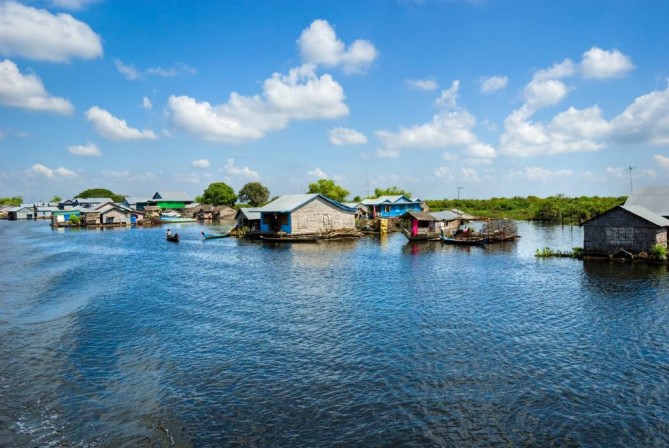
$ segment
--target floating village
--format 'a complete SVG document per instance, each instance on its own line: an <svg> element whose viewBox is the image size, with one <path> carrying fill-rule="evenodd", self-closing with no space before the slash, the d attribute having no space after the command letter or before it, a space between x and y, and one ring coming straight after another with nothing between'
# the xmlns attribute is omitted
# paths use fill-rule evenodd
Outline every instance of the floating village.
<svg viewBox="0 0 669 448"><path fill-rule="evenodd" d="M230 207L198 203L185 197L164 197L158 191L150 198L124 198L121 203L116 203L110 198L76 198L57 203L40 203L0 207L0 218L11 220L47 220L53 228L70 227L99 228L133 226L152 226L193 222L229 224L226 233L200 233L204 239L233 237L255 239L272 243L317 243L322 240L359 238L365 235L380 235L400 231L410 242L439 241L445 244L475 246L511 242L521 237L514 220L477 217L457 209L431 212L424 201L402 195L377 197L356 202L340 203L318 193L280 196L262 207L237 209ZM616 206L580 224L584 230L583 247L568 253L557 252L547 249L537 251L537 256L566 256L615 259L660 261L665 258L669 231L669 187L640 188L629 196L624 204ZM177 231L167 230L166 241L178 242L180 237Z"/></svg>

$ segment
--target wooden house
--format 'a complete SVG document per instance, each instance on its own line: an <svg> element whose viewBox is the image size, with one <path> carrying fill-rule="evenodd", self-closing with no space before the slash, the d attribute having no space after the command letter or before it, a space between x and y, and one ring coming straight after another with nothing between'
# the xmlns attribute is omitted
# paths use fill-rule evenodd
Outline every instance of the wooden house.
<svg viewBox="0 0 669 448"><path fill-rule="evenodd" d="M363 200L362 203L369 208L370 212L372 218L390 218L399 217L407 212L419 212L423 211L422 206L422 201L418 199L412 199L402 195L395 196L381 196L377 198Z"/></svg>
<svg viewBox="0 0 669 448"><path fill-rule="evenodd" d="M283 233L295 235L314 234L319 234L335 230L350 229L355 229L355 217L356 209L348 207L338 202L319 194L284 195L257 210L260 212L260 231L264 233Z"/></svg>
<svg viewBox="0 0 669 448"><path fill-rule="evenodd" d="M369 219L370 215L371 216L369 207L361 202L351 202L347 203L342 203L345 205L352 208L356 208L356 217L355 215L356 220Z"/></svg>
<svg viewBox="0 0 669 448"><path fill-rule="evenodd" d="M650 252L655 244L661 244L667 247L667 234L669 230L669 220L639 205L623 205L615 207L600 215L582 223L584 230L584 254L615 254L623 250L631 253Z"/></svg>
<svg viewBox="0 0 669 448"><path fill-rule="evenodd" d="M445 236L450 236L454 235L461 225L465 224L471 219L470 215L463 215L454 210L445 210L438 212L433 212L430 214L439 221L438 227L443 230Z"/></svg>
<svg viewBox="0 0 669 448"><path fill-rule="evenodd" d="M159 218L162 211L161 207L155 206L145 206L143 210L147 219L154 218Z"/></svg>
<svg viewBox="0 0 669 448"><path fill-rule="evenodd" d="M440 238L441 232L441 227L438 225L440 221L431 214L424 212L411 211L401 215L402 225L402 233L411 241L417 241L436 240Z"/></svg>
<svg viewBox="0 0 669 448"><path fill-rule="evenodd" d="M260 230L260 223L261 215L258 208L242 208L237 211L235 218L237 222L237 228L247 228L250 230Z"/></svg>

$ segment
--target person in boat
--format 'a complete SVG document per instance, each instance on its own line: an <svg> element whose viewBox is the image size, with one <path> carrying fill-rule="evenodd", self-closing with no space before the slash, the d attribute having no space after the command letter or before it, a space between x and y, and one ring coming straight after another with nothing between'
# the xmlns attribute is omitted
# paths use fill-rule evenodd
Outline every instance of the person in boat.
<svg viewBox="0 0 669 448"><path fill-rule="evenodd" d="M168 238L172 236L171 230L168 228L166 233L166 237Z"/></svg>

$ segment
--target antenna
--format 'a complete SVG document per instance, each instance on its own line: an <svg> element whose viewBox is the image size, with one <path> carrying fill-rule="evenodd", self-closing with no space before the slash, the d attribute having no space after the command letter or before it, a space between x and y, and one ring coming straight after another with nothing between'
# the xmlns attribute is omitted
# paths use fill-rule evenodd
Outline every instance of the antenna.
<svg viewBox="0 0 669 448"><path fill-rule="evenodd" d="M460 197L460 191L465 188L463 187L458 186L457 189L457 198L459 201Z"/></svg>
<svg viewBox="0 0 669 448"><path fill-rule="evenodd" d="M630 184L630 191L633 192L632 174L632 170L636 168L637 167L632 166L628 166L627 171L628 169L629 174Z"/></svg>

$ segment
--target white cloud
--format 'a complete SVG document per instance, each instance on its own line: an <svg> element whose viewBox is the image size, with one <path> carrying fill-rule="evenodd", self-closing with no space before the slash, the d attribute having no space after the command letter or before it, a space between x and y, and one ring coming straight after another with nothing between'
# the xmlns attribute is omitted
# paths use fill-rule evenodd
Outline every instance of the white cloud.
<svg viewBox="0 0 669 448"><path fill-rule="evenodd" d="M327 174L317 167L307 173L309 176L314 177L320 179L326 179L328 178Z"/></svg>
<svg viewBox="0 0 669 448"><path fill-rule="evenodd" d="M186 75L192 75L196 73L196 70L182 63L178 64L174 67L168 68L167 69L160 67L149 68L143 71L138 69L133 65L126 65L120 59L115 59L114 63L118 71L129 80L135 80L142 79L149 76L172 77Z"/></svg>
<svg viewBox="0 0 669 448"><path fill-rule="evenodd" d="M473 157L480 158L493 158L497 156L496 150L491 146L487 144L481 143L475 143L469 146L464 150L467 154Z"/></svg>
<svg viewBox="0 0 669 448"><path fill-rule="evenodd" d="M76 173L74 171L61 167L54 170L51 169L42 164L34 164L31 168L27 170L27 173L32 176L43 176L49 178L76 177Z"/></svg>
<svg viewBox="0 0 669 448"><path fill-rule="evenodd" d="M234 159L228 159L225 167L225 171L228 175L242 178L252 180L256 180L260 178L259 174L255 171L246 166L242 168L234 166Z"/></svg>
<svg viewBox="0 0 669 448"><path fill-rule="evenodd" d="M664 156L659 154L654 156L654 159L657 163L662 169L669 170L669 157Z"/></svg>
<svg viewBox="0 0 669 448"><path fill-rule="evenodd" d="M561 101L567 96L568 90L567 86L562 81L551 79L553 80L533 80L525 87L524 91L525 107L527 107L529 111L534 111L538 109L556 104Z"/></svg>
<svg viewBox="0 0 669 448"><path fill-rule="evenodd" d="M445 177L449 178L452 177L450 168L442 166L443 167L438 167L434 172L435 176L440 178Z"/></svg>
<svg viewBox="0 0 669 448"><path fill-rule="evenodd" d="M205 169L209 167L210 166L210 162L208 160L204 159L197 159L199 160L194 160L190 163L193 167Z"/></svg>
<svg viewBox="0 0 669 448"><path fill-rule="evenodd" d="M461 173L463 178L469 181L477 182L481 180L477 172L474 168L468 168L465 167L461 168Z"/></svg>
<svg viewBox="0 0 669 448"><path fill-rule="evenodd" d="M6 59L0 63L0 103L7 106L39 111L45 111L63 114L69 114L73 112L74 108L68 100L52 96L47 93L39 77L35 74L22 75L15 63L10 60Z"/></svg>
<svg viewBox="0 0 669 448"><path fill-rule="evenodd" d="M69 10L73 10L77 11L82 9L91 4L99 2L101 0L50 0L51 5L55 7Z"/></svg>
<svg viewBox="0 0 669 448"><path fill-rule="evenodd" d="M303 60L308 63L333 67L341 65L346 73L363 73L376 58L378 53L373 44L365 40L356 40L346 49L345 44L337 38L334 30L326 20L314 20L307 29L303 30L300 37L297 41Z"/></svg>
<svg viewBox="0 0 669 448"><path fill-rule="evenodd" d="M649 143L657 145L669 145L669 87L663 91L656 91L639 97L619 115L612 121L614 136L616 140L626 143Z"/></svg>
<svg viewBox="0 0 669 448"><path fill-rule="evenodd" d="M626 171L624 168L616 167L608 167L607 165L606 170L606 174L609 175L616 177L622 177L627 175Z"/></svg>
<svg viewBox="0 0 669 448"><path fill-rule="evenodd" d="M413 89L427 91L431 91L435 90L439 88L439 84L433 79L423 79L421 80L407 80L406 82L409 87Z"/></svg>
<svg viewBox="0 0 669 448"><path fill-rule="evenodd" d="M447 152L444 152L442 156L442 159L448 161L454 161L458 159L458 155L456 154L451 153Z"/></svg>
<svg viewBox="0 0 669 448"><path fill-rule="evenodd" d="M508 77L504 76L492 76L490 77L482 78L481 83L480 89L482 93L492 93L496 91L501 90L507 87L508 83Z"/></svg>
<svg viewBox="0 0 669 448"><path fill-rule="evenodd" d="M566 169L555 171L534 166L536 167L527 167L519 174L528 180L533 181L537 181L548 182L572 177L574 173L572 170Z"/></svg>
<svg viewBox="0 0 669 448"><path fill-rule="evenodd" d="M533 76L533 80L539 81L543 81L553 79L560 79L574 76L576 73L576 67L574 63L569 59L565 59L562 63L556 63L550 68L537 71Z"/></svg>
<svg viewBox="0 0 669 448"><path fill-rule="evenodd" d="M9 56L15 55L32 59L59 62L65 62L75 57L79 58L90 59L101 57L103 53L100 37L86 24L75 19L71 15L62 13L55 15L45 10L23 5L9 0L0 4L0 53Z"/></svg>
<svg viewBox="0 0 669 448"><path fill-rule="evenodd" d="M457 104L457 100L459 87L460 83L459 80L456 80L452 82L452 85L448 89L442 90L441 94L439 98L435 100L435 106L446 109L452 109L456 108Z"/></svg>
<svg viewBox="0 0 669 448"><path fill-rule="evenodd" d="M158 139L157 135L151 130L140 130L128 127L126 121L113 116L107 111L96 106L89 109L86 113L87 120L92 123L96 131L105 138L118 141L122 140L145 139L153 140Z"/></svg>
<svg viewBox="0 0 669 448"><path fill-rule="evenodd" d="M367 144L367 137L363 134L355 130L341 127L330 129L329 133L330 139L330 143L341 146L344 145L348 145Z"/></svg>
<svg viewBox="0 0 669 448"><path fill-rule="evenodd" d="M250 97L242 96L234 92L230 94L228 102L219 106L213 106L207 102L199 102L187 96L171 96L168 101L168 110L175 125L185 131L210 141L236 141L261 138L268 132L285 128L291 120L326 119L337 118L348 114L348 108L344 102L343 88L329 75L317 77L312 66L307 65L290 70L288 75L275 74L263 82L263 94Z"/></svg>
<svg viewBox="0 0 669 448"><path fill-rule="evenodd" d="M151 110L153 106L152 103L148 97L144 96L142 102L142 108L146 110Z"/></svg>
<svg viewBox="0 0 669 448"><path fill-rule="evenodd" d="M481 158L467 158L469 159L465 159L461 162L465 165L473 166L488 165L492 165L493 161L491 159Z"/></svg>
<svg viewBox="0 0 669 448"><path fill-rule="evenodd" d="M616 49L609 51L601 49L597 47L593 47L583 54L583 58L581 64L581 72L585 78L596 78L601 79L622 77L635 68L630 57L625 55Z"/></svg>
<svg viewBox="0 0 669 448"><path fill-rule="evenodd" d="M102 154L100 150L94 143L89 143L85 145L77 145L68 147L69 152L74 155L81 156L98 157Z"/></svg>

